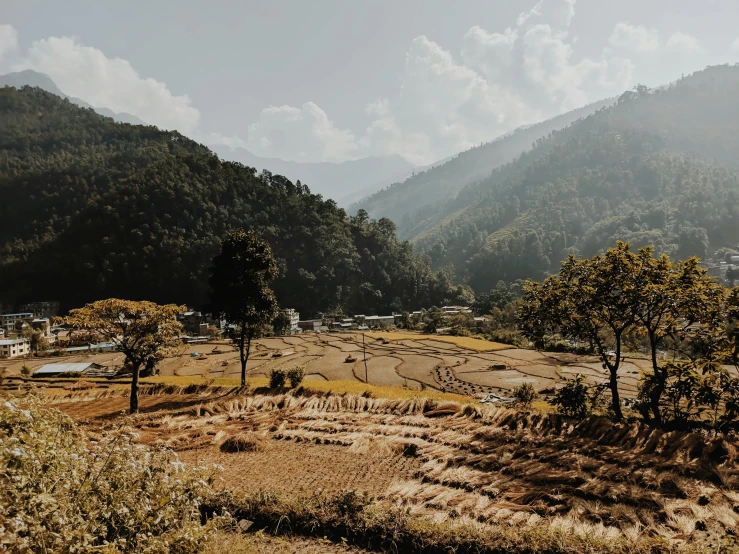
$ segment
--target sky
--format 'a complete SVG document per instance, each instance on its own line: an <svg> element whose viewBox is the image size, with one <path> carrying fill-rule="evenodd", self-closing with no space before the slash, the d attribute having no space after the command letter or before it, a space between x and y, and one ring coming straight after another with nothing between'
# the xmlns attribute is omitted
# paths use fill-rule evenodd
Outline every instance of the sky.
<svg viewBox="0 0 739 554"><path fill-rule="evenodd" d="M711 64L739 63L739 3L735 0L473 0L285 0L259 1L129 0L121 2L34 0L0 0L0 74L29 68L49 75L63 92L97 106L130 113L162 128L174 129L203 143L246 148L257 155L305 162L340 161L395 153L418 165L429 164L515 129L624 91L639 83L657 87Z"/></svg>

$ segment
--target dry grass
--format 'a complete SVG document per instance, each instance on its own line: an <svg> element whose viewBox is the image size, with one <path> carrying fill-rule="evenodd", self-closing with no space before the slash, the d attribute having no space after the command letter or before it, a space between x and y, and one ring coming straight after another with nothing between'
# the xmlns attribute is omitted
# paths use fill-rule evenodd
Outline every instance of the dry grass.
<svg viewBox="0 0 739 554"><path fill-rule="evenodd" d="M436 335L408 332L400 332L396 331L390 332L375 332L365 332L366 336L373 339L378 339L385 338L391 341L414 340L432 340L454 344L459 347L468 349L479 352L484 352L501 350L515 348L514 346L470 337L441 335Z"/></svg>
<svg viewBox="0 0 739 554"><path fill-rule="evenodd" d="M242 432L228 437L220 445L221 451L226 452L256 452L264 450L267 439L264 435L251 432Z"/></svg>

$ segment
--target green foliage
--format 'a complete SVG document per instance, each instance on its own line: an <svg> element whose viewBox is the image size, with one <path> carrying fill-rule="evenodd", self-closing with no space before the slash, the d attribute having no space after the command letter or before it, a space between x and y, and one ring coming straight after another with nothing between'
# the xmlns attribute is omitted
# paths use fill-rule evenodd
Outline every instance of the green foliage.
<svg viewBox="0 0 739 554"><path fill-rule="evenodd" d="M60 322L72 329L80 330L93 336L114 344L125 357L124 363L132 373L130 401L130 413L138 412L138 384L140 368L144 367L150 375L157 362L171 352L173 340L181 334L182 326L177 320L177 316L185 311L187 307L171 304L162 306L150 301L134 301L112 298L96 301L70 311L68 316L61 318Z"/></svg>
<svg viewBox="0 0 739 554"><path fill-rule="evenodd" d="M9 551L34 553L55 552L186 553L198 551L217 525L226 521L218 516L202 526L199 506L211 496L214 475L203 468L186 469L181 462L171 462L171 452L153 451L135 443L136 435L126 428L97 442L87 440L79 434L71 420L59 411L45 408L33 396L5 401L0 407L0 504L0 523L3 547Z"/></svg>
<svg viewBox="0 0 739 554"><path fill-rule="evenodd" d="M631 97L551 134L542 133L531 150L424 211L401 227L401 235L412 239L415 248L431 257L432 267L441 268L452 264L458 276L478 291L488 290L500 280L508 282L526 278L539 280L549 273L551 266L571 253L586 258L611 246L618 238L637 247L653 244L657 252L680 258L696 255L704 258L716 248L736 247L739 234L739 180L736 170L739 157L739 138L728 130L739 125L739 66L710 68L663 90Z"/></svg>
<svg viewBox="0 0 739 554"><path fill-rule="evenodd" d="M556 390L553 398L548 401L551 405L557 407L558 411L564 415L581 419L587 417L591 411L592 405L589 393L589 388L585 381L586 377L582 375L578 375L573 379L567 380L564 385Z"/></svg>
<svg viewBox="0 0 739 554"><path fill-rule="evenodd" d="M284 388L286 382L287 376L286 371L282 369L276 368L272 368L269 373L269 385L271 389L280 389Z"/></svg>
<svg viewBox="0 0 739 554"><path fill-rule="evenodd" d="M210 286L210 305L212 310L225 318L229 323L237 325L236 341L240 352L241 372L241 387L246 386L246 369L252 341L264 326L272 321L277 312L277 302L270 284L278 274L278 267L269 244L253 232L239 229L227 234L222 243L221 251L214 259L211 267Z"/></svg>
<svg viewBox="0 0 739 554"><path fill-rule="evenodd" d="M290 384L290 388L295 388L299 386L302 382L304 378L304 366L295 366L286 370L286 377Z"/></svg>
<svg viewBox="0 0 739 554"><path fill-rule="evenodd" d="M449 278L432 272L425 261L415 256L409 244L398 241L391 221L350 218L334 202L310 193L307 187L266 171L259 174L252 168L221 160L203 146L175 132L162 131L154 127L119 124L39 89L0 88L0 151L2 155L0 218L0 302L23 303L48 286L48 275L54 275L55 287L65 291L62 311L105 297L147 298L159 303L182 302L197 306L205 306L208 295L208 268L227 232L244 227L270 243L280 272L272 286L281 304L309 314L341 307L354 314L370 308L379 312L444 303L451 294Z"/></svg>
<svg viewBox="0 0 739 554"><path fill-rule="evenodd" d="M532 384L528 382L525 382L513 389L513 397L515 400L518 407L525 409L529 409L534 401L538 398L538 394Z"/></svg>

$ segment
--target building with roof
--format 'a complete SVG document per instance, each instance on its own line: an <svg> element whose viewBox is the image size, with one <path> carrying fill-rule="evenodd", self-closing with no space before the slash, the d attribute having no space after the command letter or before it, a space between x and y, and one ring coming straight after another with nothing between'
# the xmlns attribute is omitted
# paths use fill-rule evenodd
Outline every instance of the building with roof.
<svg viewBox="0 0 739 554"><path fill-rule="evenodd" d="M51 377L69 374L77 374L89 376L99 376L101 372L115 374L116 371L93 362L83 362L81 363L52 363L46 364L40 367L33 372L33 377ZM91 372L97 375L90 375Z"/></svg>
<svg viewBox="0 0 739 554"><path fill-rule="evenodd" d="M22 305L18 307L18 310L22 312L31 312L35 318L46 318L51 320L59 314L60 305L59 301L43 301L39 302L34 302Z"/></svg>
<svg viewBox="0 0 739 554"><path fill-rule="evenodd" d="M24 356L30 354L30 342L25 339L4 339L0 341L0 358L14 358Z"/></svg>
<svg viewBox="0 0 739 554"><path fill-rule="evenodd" d="M33 313L29 312L20 312L22 313L0 314L0 325L8 331L11 331L22 328L23 325L28 324L34 319Z"/></svg>
<svg viewBox="0 0 739 554"><path fill-rule="evenodd" d="M299 312L294 309L291 308L287 309L283 309L282 313L289 319L290 323L288 331L290 333L294 333L299 332L301 328L299 326L300 316Z"/></svg>

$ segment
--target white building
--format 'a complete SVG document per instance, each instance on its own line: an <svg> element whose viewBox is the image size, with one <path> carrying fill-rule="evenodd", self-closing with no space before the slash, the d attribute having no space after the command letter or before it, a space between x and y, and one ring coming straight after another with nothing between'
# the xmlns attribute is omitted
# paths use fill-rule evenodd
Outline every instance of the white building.
<svg viewBox="0 0 739 554"><path fill-rule="evenodd" d="M30 344L28 340L24 339L7 339L3 340L0 340L0 358L14 358L27 355L30 353Z"/></svg>
<svg viewBox="0 0 739 554"><path fill-rule="evenodd" d="M23 325L31 322L34 318L33 312L24 312L22 313L4 314L0 315L0 325L8 331L15 330L18 324Z"/></svg>
<svg viewBox="0 0 739 554"><path fill-rule="evenodd" d="M287 316L290 321L289 332L292 333L299 331L300 328L298 324L300 320L300 313L293 309L283 309L282 313Z"/></svg>

